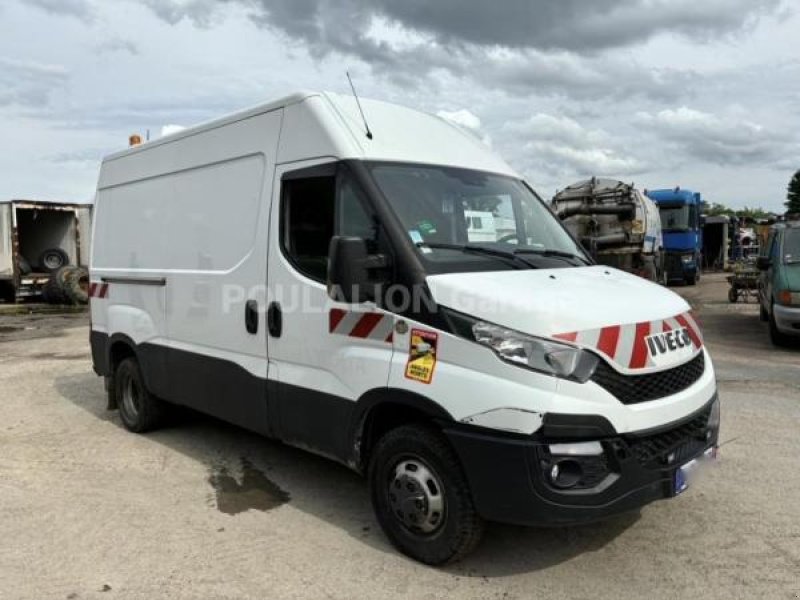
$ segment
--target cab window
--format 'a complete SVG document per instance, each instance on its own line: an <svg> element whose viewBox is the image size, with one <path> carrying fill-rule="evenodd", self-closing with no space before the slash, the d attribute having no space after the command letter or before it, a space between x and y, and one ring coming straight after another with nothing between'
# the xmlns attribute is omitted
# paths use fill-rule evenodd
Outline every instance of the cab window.
<svg viewBox="0 0 800 600"><path fill-rule="evenodd" d="M330 241L335 234L362 237L369 242L375 238L374 220L367 210L364 198L355 183L345 176L313 174L307 177L292 177L283 181L281 214L282 218L282 247L286 256L298 271L316 281L326 282Z"/></svg>

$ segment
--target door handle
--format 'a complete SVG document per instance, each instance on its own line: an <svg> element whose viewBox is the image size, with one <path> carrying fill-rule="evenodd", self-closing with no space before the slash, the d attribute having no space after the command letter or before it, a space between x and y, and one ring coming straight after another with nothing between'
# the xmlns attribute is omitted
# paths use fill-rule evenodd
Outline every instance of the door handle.
<svg viewBox="0 0 800 600"><path fill-rule="evenodd" d="M258 309L258 303L254 300L248 300L245 306L245 324L247 332L251 334L257 334L259 324Z"/></svg>
<svg viewBox="0 0 800 600"><path fill-rule="evenodd" d="M277 338L281 336L282 330L282 311L278 302L272 302L269 306L267 313L267 320L268 330L271 336Z"/></svg>

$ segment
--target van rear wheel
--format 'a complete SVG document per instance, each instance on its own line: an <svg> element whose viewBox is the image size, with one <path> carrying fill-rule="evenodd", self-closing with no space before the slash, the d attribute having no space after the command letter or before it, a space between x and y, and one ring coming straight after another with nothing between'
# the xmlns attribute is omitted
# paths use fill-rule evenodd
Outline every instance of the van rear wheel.
<svg viewBox="0 0 800 600"><path fill-rule="evenodd" d="M157 428L162 421L163 409L163 403L149 392L145 386L138 363L135 358L126 358L119 363L114 375L114 388L121 420L126 429L135 433L143 433Z"/></svg>
<svg viewBox="0 0 800 600"><path fill-rule="evenodd" d="M369 476L373 507L380 525L391 542L403 553L426 564L439 565L457 561L473 550L482 536L484 525L473 504L468 484L457 456L441 434L429 427L418 425L407 425L391 430L379 440L370 459Z"/></svg>

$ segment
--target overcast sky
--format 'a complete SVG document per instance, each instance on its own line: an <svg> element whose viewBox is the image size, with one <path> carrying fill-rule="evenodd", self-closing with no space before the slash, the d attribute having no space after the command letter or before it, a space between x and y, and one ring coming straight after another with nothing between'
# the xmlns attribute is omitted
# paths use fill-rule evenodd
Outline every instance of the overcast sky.
<svg viewBox="0 0 800 600"><path fill-rule="evenodd" d="M350 69L361 95L397 102L441 115L476 131L544 196L590 175L612 176L651 189L678 185L703 192L707 200L781 210L789 177L800 165L800 10L789 0L352 0L3 0L0 6L0 197L91 200L101 156L126 145L128 134L148 130L157 137L166 125L190 125L304 88L349 92L344 70Z"/></svg>

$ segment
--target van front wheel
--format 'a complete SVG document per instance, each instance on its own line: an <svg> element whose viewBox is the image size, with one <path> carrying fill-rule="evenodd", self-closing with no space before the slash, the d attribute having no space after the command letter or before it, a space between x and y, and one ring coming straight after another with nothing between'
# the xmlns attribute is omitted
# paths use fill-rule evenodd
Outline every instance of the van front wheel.
<svg viewBox="0 0 800 600"><path fill-rule="evenodd" d="M155 397L146 389L138 363L135 358L125 358L118 366L114 375L114 387L121 420L126 429L135 433L143 433L158 427L162 419L163 408L162 401Z"/></svg>
<svg viewBox="0 0 800 600"><path fill-rule="evenodd" d="M431 428L419 425L407 425L391 430L377 443L370 461L369 474L372 502L378 520L384 532L393 544L403 553L426 564L439 565L456 561L465 556L477 546L483 531L483 521L475 510L467 481L457 456L441 434Z"/></svg>

